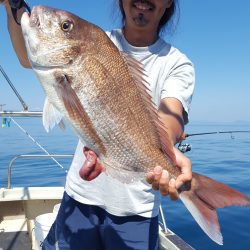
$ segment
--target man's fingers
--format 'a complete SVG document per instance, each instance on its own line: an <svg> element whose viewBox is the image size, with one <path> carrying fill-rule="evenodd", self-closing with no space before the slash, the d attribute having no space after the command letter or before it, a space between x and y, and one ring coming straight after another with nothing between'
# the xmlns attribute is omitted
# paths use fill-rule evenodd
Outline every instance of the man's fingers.
<svg viewBox="0 0 250 250"><path fill-rule="evenodd" d="M146 179L149 184L152 184L152 189L157 190L159 190L161 194L165 196L168 195L169 191L168 192L169 174L166 170L161 169L163 168L159 166L156 166L153 171L147 173L146 175Z"/></svg>
<svg viewBox="0 0 250 250"><path fill-rule="evenodd" d="M156 167L155 167L153 171L147 173L146 176L146 181L150 184L152 184L152 188L156 190L160 189L159 188L159 181L161 176L162 170L163 169L159 166L158 166Z"/></svg>
<svg viewBox="0 0 250 250"><path fill-rule="evenodd" d="M179 189L183 184L187 183L187 182L192 180L192 173L188 174L190 173L185 173L187 174L181 174L177 177L176 182L176 189Z"/></svg>
<svg viewBox="0 0 250 250"><path fill-rule="evenodd" d="M177 177L176 182L176 187L177 189L181 187L184 184L192 180L192 163L187 157L183 158L185 159L185 163L181 169L181 174Z"/></svg>
<svg viewBox="0 0 250 250"><path fill-rule="evenodd" d="M177 200L179 197L176 187L176 181L172 178L169 182L169 193L171 200Z"/></svg>
<svg viewBox="0 0 250 250"><path fill-rule="evenodd" d="M102 165L97 161L94 167L90 173L86 180L90 181L96 178L99 174L103 172L104 169Z"/></svg>
<svg viewBox="0 0 250 250"><path fill-rule="evenodd" d="M168 195L169 193L169 173L165 170L163 170L161 176L159 183L159 187L160 193L164 196Z"/></svg>
<svg viewBox="0 0 250 250"><path fill-rule="evenodd" d="M97 158L96 154L92 151L88 150L90 151L84 151L84 153L86 157L86 159L84 163L79 172L80 176L85 180L88 180L89 175L90 176L94 169L97 162Z"/></svg>
<svg viewBox="0 0 250 250"><path fill-rule="evenodd" d="M158 166L157 165L154 169L154 179L152 184L152 188L155 190L158 190L159 188L159 183L162 173L162 167Z"/></svg>
<svg viewBox="0 0 250 250"><path fill-rule="evenodd" d="M93 150L92 152L89 148L85 147L83 148L83 152L86 158L89 156L88 154L90 151L92 155L93 152L95 154Z"/></svg>
<svg viewBox="0 0 250 250"><path fill-rule="evenodd" d="M152 184L154 180L154 173L152 172L148 172L146 175L146 181L150 184Z"/></svg>

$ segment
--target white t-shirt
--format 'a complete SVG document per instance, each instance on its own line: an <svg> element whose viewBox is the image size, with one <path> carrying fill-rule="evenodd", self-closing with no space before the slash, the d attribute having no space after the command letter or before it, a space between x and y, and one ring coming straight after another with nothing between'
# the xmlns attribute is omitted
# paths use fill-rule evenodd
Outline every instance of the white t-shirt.
<svg viewBox="0 0 250 250"><path fill-rule="evenodd" d="M79 141L67 178L65 190L68 194L76 200L82 203L100 206L111 214L119 216L138 215L146 217L153 217L158 214L160 202L160 195L158 191L154 191L151 186L144 180L137 181L129 184L122 183L103 173L93 180L89 182L82 179L79 175L79 171L85 161L85 157L83 153L83 149L84 145ZM170 45L160 38L152 45L148 47L135 47L129 44L124 37L121 30L113 30L107 33L111 39L120 50L129 54L141 62L148 76L148 80L151 89L154 102L159 106L161 99L168 97L173 97L177 99L182 103L186 116L186 123L188 120L188 115L194 87L194 69L192 64L187 57L178 50Z"/></svg>

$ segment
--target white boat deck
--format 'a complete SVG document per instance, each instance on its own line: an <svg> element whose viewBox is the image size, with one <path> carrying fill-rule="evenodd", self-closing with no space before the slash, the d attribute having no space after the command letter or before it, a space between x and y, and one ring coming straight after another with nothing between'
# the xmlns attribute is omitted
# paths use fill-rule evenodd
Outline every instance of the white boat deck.
<svg viewBox="0 0 250 250"><path fill-rule="evenodd" d="M21 250L40 249L35 239L34 228L34 222L36 217L41 214L52 212L54 206L60 202L62 195L64 190L63 187L31 187L29 188L17 188L9 189L1 188L0 191L0 249L7 250Z"/></svg>
<svg viewBox="0 0 250 250"><path fill-rule="evenodd" d="M12 189L0 188L0 250L27 250L31 249L34 250L41 249L39 246L39 242L36 240L34 231L35 225L35 218L39 215L52 212L55 205L59 203L62 197L64 189L63 187L31 187L27 188L14 188ZM161 243L160 250L164 250L168 249L175 250L188 250L193 249L179 237L169 230L167 233L163 232L161 228L159 228L160 241Z"/></svg>

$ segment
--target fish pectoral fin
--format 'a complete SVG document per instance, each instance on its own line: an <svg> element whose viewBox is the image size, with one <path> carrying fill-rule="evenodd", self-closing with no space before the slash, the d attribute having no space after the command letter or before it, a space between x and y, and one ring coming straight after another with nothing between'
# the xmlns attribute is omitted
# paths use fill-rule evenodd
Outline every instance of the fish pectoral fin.
<svg viewBox="0 0 250 250"><path fill-rule="evenodd" d="M193 217L205 233L214 241L219 245L223 245L223 239L220 231L220 227L216 211L216 208L221 208L229 206L250 206L250 198L238 191L228 186L205 176L195 173L193 173L193 178L191 184L190 189L181 191L180 198Z"/></svg>
<svg viewBox="0 0 250 250"><path fill-rule="evenodd" d="M64 129L65 127L64 123L62 119L63 118L63 114L59 111L58 110L54 105L50 103L47 97L46 97L43 110L43 125L46 131L49 132L57 123L61 129Z"/></svg>

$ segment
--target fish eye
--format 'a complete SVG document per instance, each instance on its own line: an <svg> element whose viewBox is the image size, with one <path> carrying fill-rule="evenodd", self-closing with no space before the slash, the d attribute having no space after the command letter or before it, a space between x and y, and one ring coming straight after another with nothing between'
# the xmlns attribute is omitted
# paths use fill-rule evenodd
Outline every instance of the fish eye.
<svg viewBox="0 0 250 250"><path fill-rule="evenodd" d="M67 20L65 22L64 20L61 24L61 27L62 31L67 32L71 31L73 27L73 23L71 21Z"/></svg>

